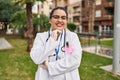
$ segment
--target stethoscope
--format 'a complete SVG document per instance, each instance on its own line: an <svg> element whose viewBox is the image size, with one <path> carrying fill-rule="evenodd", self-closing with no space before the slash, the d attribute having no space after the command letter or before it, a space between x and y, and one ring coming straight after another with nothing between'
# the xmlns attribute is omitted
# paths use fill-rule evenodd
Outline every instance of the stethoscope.
<svg viewBox="0 0 120 80"><path fill-rule="evenodd" d="M64 52L65 52L65 41L67 46L68 44L68 42L66 42L66 30L64 30L64 40L62 48L61 46L61 51ZM50 37L50 29L48 32L48 38L46 39L46 43Z"/></svg>

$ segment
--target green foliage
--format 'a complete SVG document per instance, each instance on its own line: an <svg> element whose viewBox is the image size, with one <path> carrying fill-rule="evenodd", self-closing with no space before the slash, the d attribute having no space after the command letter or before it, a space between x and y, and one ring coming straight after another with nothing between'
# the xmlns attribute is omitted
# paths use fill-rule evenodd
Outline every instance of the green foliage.
<svg viewBox="0 0 120 80"><path fill-rule="evenodd" d="M49 21L49 19L46 15L42 14L40 16L40 20L39 18L40 22L39 23L41 27L47 27L47 25L46 25Z"/></svg>
<svg viewBox="0 0 120 80"><path fill-rule="evenodd" d="M37 64L36 66L30 58L29 53L28 54L25 50L27 45L26 42L26 40L25 39L21 39L21 38L17 36L18 37L14 36L10 36L12 37L7 37L8 41L11 43L14 48L12 49L4 50L0 50L0 69L1 67L0 72L1 72L0 76L0 80L34 80L34 75L37 68Z"/></svg>
<svg viewBox="0 0 120 80"><path fill-rule="evenodd" d="M43 2L47 0L35 0L38 1L40 1Z"/></svg>
<svg viewBox="0 0 120 80"><path fill-rule="evenodd" d="M39 18L38 19L38 15L34 14L33 23L34 25L38 25L42 28L44 28L49 29L50 27L49 21L49 17L44 14L41 14Z"/></svg>
<svg viewBox="0 0 120 80"><path fill-rule="evenodd" d="M5 0L1 0L0 3L0 21L3 22L9 22L10 20L10 16L17 11L21 9L20 8L17 4L16 6L9 0L3 1Z"/></svg>
<svg viewBox="0 0 120 80"><path fill-rule="evenodd" d="M104 40L100 41L100 45L109 46L107 47L112 47L113 45L113 39L111 40Z"/></svg>
<svg viewBox="0 0 120 80"><path fill-rule="evenodd" d="M77 26L73 23L69 23L68 22L67 27L70 31L74 31L75 30Z"/></svg>
<svg viewBox="0 0 120 80"><path fill-rule="evenodd" d="M26 17L24 9L23 11L19 11L15 13L11 16L11 20L12 24L16 27L20 27L22 25L26 25Z"/></svg>

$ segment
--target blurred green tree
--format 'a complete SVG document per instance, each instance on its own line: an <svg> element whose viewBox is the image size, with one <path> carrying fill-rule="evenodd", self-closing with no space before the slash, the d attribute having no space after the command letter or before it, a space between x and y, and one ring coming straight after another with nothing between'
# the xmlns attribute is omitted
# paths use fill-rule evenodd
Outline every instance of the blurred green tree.
<svg viewBox="0 0 120 80"><path fill-rule="evenodd" d="M47 0L14 0L12 1L16 3L14 4L18 4L24 6L22 5L27 5L25 7L26 11L27 23L27 38L28 38L27 42L28 46L27 44L27 49L25 49L29 52L31 50L33 42L34 35L33 34L33 29L34 31L33 27L33 23L32 10L32 6L35 1L39 1L43 2Z"/></svg>
<svg viewBox="0 0 120 80"><path fill-rule="evenodd" d="M10 18L12 14L13 14L17 11L21 10L20 6L16 5L13 5L15 4L10 1L12 0L0 0L0 22L4 22L6 25L10 22ZM6 26L5 25L5 27L6 27Z"/></svg>
<svg viewBox="0 0 120 80"><path fill-rule="evenodd" d="M75 30L77 26L73 23L69 23L68 22L67 27L70 31L75 31Z"/></svg>
<svg viewBox="0 0 120 80"><path fill-rule="evenodd" d="M48 30L50 28L49 21L49 17L44 14L41 14L39 18L37 16L39 15L35 14L33 20L34 25L36 25L40 28L40 32L46 30Z"/></svg>

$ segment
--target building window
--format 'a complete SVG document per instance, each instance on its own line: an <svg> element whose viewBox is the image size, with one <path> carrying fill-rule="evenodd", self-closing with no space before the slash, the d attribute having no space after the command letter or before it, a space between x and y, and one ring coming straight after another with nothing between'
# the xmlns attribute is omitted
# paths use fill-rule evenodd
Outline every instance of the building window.
<svg viewBox="0 0 120 80"><path fill-rule="evenodd" d="M80 18L79 20L80 16L74 16L73 18L73 22L80 22Z"/></svg>
<svg viewBox="0 0 120 80"><path fill-rule="evenodd" d="M106 8L104 9L105 15L113 15L114 13L114 12L113 8Z"/></svg>
<svg viewBox="0 0 120 80"><path fill-rule="evenodd" d="M101 17L101 10L96 10L95 15L95 17Z"/></svg>
<svg viewBox="0 0 120 80"><path fill-rule="evenodd" d="M85 2L86 1L82 0L82 8L86 7L85 6Z"/></svg>
<svg viewBox="0 0 120 80"><path fill-rule="evenodd" d="M96 5L101 5L101 0L96 0Z"/></svg>
<svg viewBox="0 0 120 80"><path fill-rule="evenodd" d="M74 9L74 13L80 13L80 7L78 6L76 6L72 9Z"/></svg>

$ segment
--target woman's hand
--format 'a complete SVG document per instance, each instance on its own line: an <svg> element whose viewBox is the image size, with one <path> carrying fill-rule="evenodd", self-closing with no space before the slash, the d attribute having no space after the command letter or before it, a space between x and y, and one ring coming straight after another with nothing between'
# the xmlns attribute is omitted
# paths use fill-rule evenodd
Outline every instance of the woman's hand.
<svg viewBox="0 0 120 80"><path fill-rule="evenodd" d="M57 41L60 35L61 31L59 30L53 30L51 34L52 38Z"/></svg>
<svg viewBox="0 0 120 80"><path fill-rule="evenodd" d="M39 66L46 70L48 70L48 60L44 61L41 65L40 63Z"/></svg>

